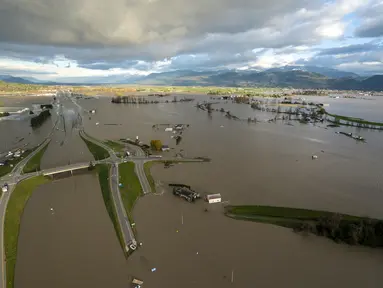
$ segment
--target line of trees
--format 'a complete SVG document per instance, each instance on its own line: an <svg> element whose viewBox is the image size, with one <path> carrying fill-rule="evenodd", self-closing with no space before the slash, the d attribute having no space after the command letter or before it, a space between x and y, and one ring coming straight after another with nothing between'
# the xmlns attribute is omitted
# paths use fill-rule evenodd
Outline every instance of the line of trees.
<svg viewBox="0 0 383 288"><path fill-rule="evenodd" d="M383 247L383 221L379 220L364 218L355 221L343 219L342 215L338 214L333 214L332 216L324 217L315 222L304 222L293 230L297 231L308 232L321 236L324 236L338 242L344 242L353 245L361 245L373 247Z"/></svg>
<svg viewBox="0 0 383 288"><path fill-rule="evenodd" d="M51 115L50 111L48 110L44 110L38 115L31 118L31 122L30 123L33 128L36 128L42 125Z"/></svg>

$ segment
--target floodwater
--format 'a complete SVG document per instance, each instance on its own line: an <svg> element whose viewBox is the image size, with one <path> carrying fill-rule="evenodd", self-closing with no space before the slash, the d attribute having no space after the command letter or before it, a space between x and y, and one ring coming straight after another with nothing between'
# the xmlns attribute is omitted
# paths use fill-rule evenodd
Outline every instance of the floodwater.
<svg viewBox="0 0 383 288"><path fill-rule="evenodd" d="M383 262L383 255L382 251L336 244L326 239L313 236L305 237L294 233L287 229L275 226L244 221L238 221L222 216L222 206L219 204L208 206L202 202L192 204L174 196L170 193L166 193L162 196L149 195L139 200L133 213L139 237L144 245L129 258L129 271L138 277L145 280L145 287L193 288L198 287L237 287L242 288L265 287L295 287L299 288L348 287L381 287ZM209 212L204 211L204 207L209 207ZM151 272L151 268L156 268L156 272Z"/></svg>
<svg viewBox="0 0 383 288"><path fill-rule="evenodd" d="M55 130L51 138L51 141L46 151L43 156L41 163L41 168L46 169L58 167L76 163L91 162L89 161L95 160L84 142L79 135L79 125L81 121L78 116L78 108L69 100L63 97L59 97L62 107L62 111L59 111L60 115L60 121Z"/></svg>
<svg viewBox="0 0 383 288"><path fill-rule="evenodd" d="M383 218L381 206L383 202L383 156L381 149L383 142L383 131L367 130L348 127L332 128L294 123L294 127L282 122L249 124L245 121L230 120L219 112L213 112L211 117L204 111L196 110L195 103L178 103L139 105L110 103L110 98L102 97L98 99L80 100L79 104L86 109L96 109L96 115L82 114L86 132L99 139L139 138L146 143L153 139L159 139L173 149L164 155L174 156L177 152L189 157L206 156L211 158L213 162L198 164L180 164L166 170L160 164L152 169L154 178L162 186L157 189L163 196L148 195L139 200L133 212L139 239L144 245L128 259L127 272L143 279L146 287L272 287L284 285L290 287L361 287L380 287L383 280L383 255L380 250L336 244L326 239L313 236L305 237L295 234L291 230L274 226L234 220L223 216L221 204L209 207L210 212L204 212L205 204L201 202L194 205L175 197L164 187L171 182L187 183L200 193L221 193L224 201L233 204L275 205L326 210L379 218ZM43 168L65 165L67 161L88 161L92 158L74 129L65 130L62 125L55 133L42 162ZM274 118L243 104L233 104L220 101L212 107L230 109L233 114L241 118L254 117L261 119ZM190 124L178 146L170 133L152 129L153 124ZM351 99L335 99L342 110L329 112L369 119L362 112L358 115L347 113L347 105ZM367 143L360 143L343 135L337 135L335 131L355 132L367 139ZM380 98L376 101L360 100L363 112L365 105L372 105L366 110L378 111ZM89 178L81 182L83 190L90 190L95 185ZM66 112L66 127L73 127L71 112ZM36 261L36 257L30 255L17 262ZM62 279L67 275L56 266L56 275ZM86 176L77 176L49 184L71 181ZM87 217L86 209L73 218ZM208 100L208 96L195 96L198 101ZM106 237L114 236L113 232L105 231ZM71 103L66 103L67 111L72 109ZM314 154L319 156L317 160L310 159ZM76 255L72 254L72 261L77 262ZM157 272L150 272L150 268L157 268ZM83 206L86 200L77 200ZM65 216L72 215L67 208ZM233 274L234 283L230 283Z"/></svg>
<svg viewBox="0 0 383 288"><path fill-rule="evenodd" d="M20 116L16 117L19 120L5 120L5 118L0 120L0 155L10 150L23 147L32 148L41 143L48 135L51 131L56 119L56 114L52 111L52 116L48 119L37 129L33 129L30 125L30 119L32 116L27 112L23 112ZM33 111L38 105L51 103L53 97L44 97L42 96L36 97L30 96L32 97L0 97L0 101L4 104L3 108L10 107L16 111L27 107Z"/></svg>
<svg viewBox="0 0 383 288"><path fill-rule="evenodd" d="M87 174L63 179L42 185L34 191L25 208L21 221L15 277L15 288L43 288L53 287L58 288L77 287L81 288L86 287L103 288L107 287L126 288L129 282L129 277L125 258L104 204L97 177L93 174Z"/></svg>
<svg viewBox="0 0 383 288"><path fill-rule="evenodd" d="M181 164L166 170L160 164L152 169L155 180L164 186L171 182L185 183L202 193L222 193L223 200L233 204L276 205L327 210L373 217L383 218L381 206L383 199L383 155L380 151L383 143L383 132L343 127L334 129L323 126L306 125L293 122L294 126L286 125L282 122L249 124L245 121L229 120L219 112L213 112L210 118L205 111L196 110L193 103L184 103L149 105L131 105L111 104L107 98L97 100L85 100L80 103L90 109L97 109L96 115L84 120L86 130L95 137L108 139L133 138L137 136L146 143L153 139L160 139L173 149L166 155L174 155L179 152L187 156L207 156L212 159L212 163L194 164ZM369 287L379 287L382 280L383 255L380 250L340 245L319 237L302 237L288 229L248 222L237 221L225 218L218 207L212 212L203 212L203 204L192 205L174 197L167 189L159 188L163 196L146 196L139 200L134 212L139 241L143 241L143 247L129 259L129 266L132 273L145 279L145 287L257 287L275 287L283 284L289 287L358 287L363 284ZM163 128L155 132L151 127L158 123L191 124L178 147ZM221 102L212 107L230 109L234 115L244 119L248 117L266 118L263 112L255 111L246 105ZM359 143L342 135L335 134L335 131L350 131L367 138L367 143ZM230 283L232 270L234 270L234 283ZM346 107L350 99L341 99ZM314 162L310 157L314 154L319 156ZM184 226L180 223L184 212ZM151 272L150 268L157 268L157 272ZM197 101L205 100L202 95Z"/></svg>

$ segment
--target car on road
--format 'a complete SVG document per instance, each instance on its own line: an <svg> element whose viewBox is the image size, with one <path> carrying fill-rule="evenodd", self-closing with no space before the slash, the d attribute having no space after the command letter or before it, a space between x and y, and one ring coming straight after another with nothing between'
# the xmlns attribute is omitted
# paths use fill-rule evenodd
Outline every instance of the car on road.
<svg viewBox="0 0 383 288"><path fill-rule="evenodd" d="M182 198L183 198L189 202L194 202L195 200L200 198L200 197L199 193L195 192L195 191L190 189L186 187L174 187L173 190L173 194Z"/></svg>
<svg viewBox="0 0 383 288"><path fill-rule="evenodd" d="M3 193L8 192L9 187L7 183L5 183L2 188L2 191Z"/></svg>

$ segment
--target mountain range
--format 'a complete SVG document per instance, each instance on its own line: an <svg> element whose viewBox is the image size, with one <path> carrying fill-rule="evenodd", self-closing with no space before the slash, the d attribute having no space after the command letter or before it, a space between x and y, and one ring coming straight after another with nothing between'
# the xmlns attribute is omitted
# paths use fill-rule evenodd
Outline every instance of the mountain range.
<svg viewBox="0 0 383 288"><path fill-rule="evenodd" d="M256 70L246 70L242 71L238 70L202 71L184 70L179 70L167 72L153 73L146 76L129 76L121 75L110 77L102 77L95 79L81 79L83 83L62 83L46 82L40 81L34 78L27 78L15 77L8 75L0 75L0 80L7 82L30 84L59 85L57 84L72 85L128 84L151 85L178 86L214 86L237 87L275 87L311 89L363 90L378 91L383 91L383 75L375 75L368 77L362 77L354 73L342 71L330 68L311 66L283 66L262 71Z"/></svg>

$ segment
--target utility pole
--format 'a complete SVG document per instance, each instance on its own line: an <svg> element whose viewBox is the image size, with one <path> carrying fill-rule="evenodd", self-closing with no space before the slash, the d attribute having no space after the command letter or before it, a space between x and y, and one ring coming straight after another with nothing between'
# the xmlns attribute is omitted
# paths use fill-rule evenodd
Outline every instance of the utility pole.
<svg viewBox="0 0 383 288"><path fill-rule="evenodd" d="M231 283L235 282L234 281L234 270L233 268L231 275Z"/></svg>
<svg viewBox="0 0 383 288"><path fill-rule="evenodd" d="M184 222L183 213L181 216L181 222L183 226Z"/></svg>

